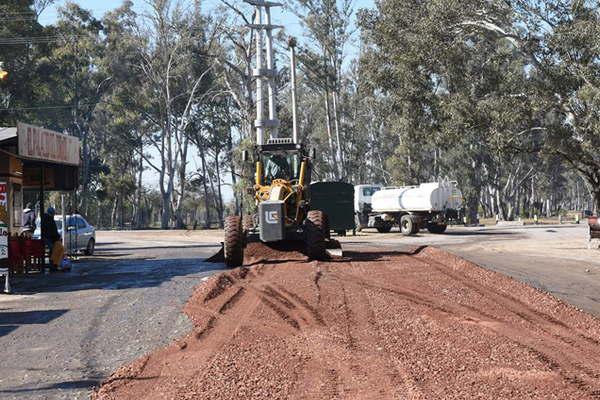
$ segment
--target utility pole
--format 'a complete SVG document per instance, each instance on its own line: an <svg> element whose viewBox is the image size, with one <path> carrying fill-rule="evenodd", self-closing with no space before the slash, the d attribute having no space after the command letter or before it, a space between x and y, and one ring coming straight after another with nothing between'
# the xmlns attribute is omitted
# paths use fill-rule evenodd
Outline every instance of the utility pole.
<svg viewBox="0 0 600 400"><path fill-rule="evenodd" d="M297 110L296 87L296 62L295 53L296 41L294 37L290 37L288 41L288 45L290 52L290 58L291 90L292 109L293 131L293 143L298 144L298 131Z"/></svg>
<svg viewBox="0 0 600 400"><path fill-rule="evenodd" d="M265 144L265 133L269 132L269 138L278 138L278 133L280 122L277 118L276 101L276 71L274 65L274 59L272 37L272 33L273 29L283 28L280 26L271 24L271 8L281 6L281 3L259 0L243 0L247 3L255 7L255 14L254 23L247 25L256 32L256 66L253 70L253 75L256 79L256 116L255 125L257 137L256 143L260 146ZM268 93L268 118L265 118L264 111L264 84L266 84ZM266 63L262 56L266 49ZM266 36L266 43L263 45L263 36Z"/></svg>

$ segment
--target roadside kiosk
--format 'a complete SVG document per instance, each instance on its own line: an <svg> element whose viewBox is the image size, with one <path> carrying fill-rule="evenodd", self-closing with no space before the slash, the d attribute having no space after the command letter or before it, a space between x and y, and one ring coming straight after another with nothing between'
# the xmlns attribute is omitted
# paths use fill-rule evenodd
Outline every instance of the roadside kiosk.
<svg viewBox="0 0 600 400"><path fill-rule="evenodd" d="M35 192L35 196L38 200L40 213L44 212L44 195L46 191L73 191L77 188L80 160L80 143L78 138L50 130L18 122L17 127L0 128L0 275L6 275L4 292L10 292L9 273L27 272L28 268L43 270L45 259L43 242L21 238L23 205L23 193L29 191Z"/></svg>

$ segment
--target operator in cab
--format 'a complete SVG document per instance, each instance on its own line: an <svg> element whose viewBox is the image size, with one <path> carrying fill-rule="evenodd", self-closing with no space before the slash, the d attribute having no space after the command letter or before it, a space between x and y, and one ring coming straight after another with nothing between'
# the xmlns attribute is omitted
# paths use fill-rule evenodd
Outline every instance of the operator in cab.
<svg viewBox="0 0 600 400"><path fill-rule="evenodd" d="M278 154L272 154L268 159L265 166L265 176L267 181L271 182L276 179L290 179L290 167L287 160L285 156Z"/></svg>

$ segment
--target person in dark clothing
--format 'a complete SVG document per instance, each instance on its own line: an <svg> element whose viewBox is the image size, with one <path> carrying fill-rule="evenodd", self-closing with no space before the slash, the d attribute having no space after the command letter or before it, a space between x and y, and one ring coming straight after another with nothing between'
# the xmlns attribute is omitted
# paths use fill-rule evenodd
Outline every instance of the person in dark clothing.
<svg viewBox="0 0 600 400"><path fill-rule="evenodd" d="M22 214L22 229L23 233L33 234L36 228L36 215L35 211L31 208L31 204L28 202Z"/></svg>
<svg viewBox="0 0 600 400"><path fill-rule="evenodd" d="M58 231L56 223L54 219L55 211L53 207L49 207L46 213L43 214L41 220L41 237L49 249L49 253L52 254L52 250L55 242L60 241L61 237ZM57 270L58 266L52 264L51 269L53 270Z"/></svg>
<svg viewBox="0 0 600 400"><path fill-rule="evenodd" d="M265 175L269 183L276 179L286 179L286 180L290 178L290 167L287 160L284 156L277 154L272 154L268 159L265 166Z"/></svg>

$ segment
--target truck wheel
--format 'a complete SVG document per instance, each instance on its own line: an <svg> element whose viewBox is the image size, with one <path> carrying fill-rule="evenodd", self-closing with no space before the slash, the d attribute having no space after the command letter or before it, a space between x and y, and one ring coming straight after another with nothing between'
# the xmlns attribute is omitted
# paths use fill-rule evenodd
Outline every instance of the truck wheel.
<svg viewBox="0 0 600 400"><path fill-rule="evenodd" d="M226 265L231 268L238 267L243 264L244 242L244 234L242 229L241 218L238 216L228 216L225 220L224 257Z"/></svg>
<svg viewBox="0 0 600 400"><path fill-rule="evenodd" d="M376 228L379 233L389 233L391 230L393 226L393 224L388 222L384 222L384 224Z"/></svg>
<svg viewBox="0 0 600 400"><path fill-rule="evenodd" d="M420 221L416 217L411 215L411 219L413 222L413 229L412 234L416 234L419 233L420 229Z"/></svg>
<svg viewBox="0 0 600 400"><path fill-rule="evenodd" d="M415 222L412 217L413 216L407 215L403 215L400 220L400 229L402 234L406 236L409 236L415 234Z"/></svg>
<svg viewBox="0 0 600 400"><path fill-rule="evenodd" d="M326 247L324 231L324 223L325 215L322 211L316 210L310 210L304 223L305 238L306 244L306 252L308 257L312 259L319 260L325 259L326 251Z"/></svg>
<svg viewBox="0 0 600 400"><path fill-rule="evenodd" d="M445 232L447 228L447 225L445 224L428 224L427 227L428 231L433 234L441 234Z"/></svg>

